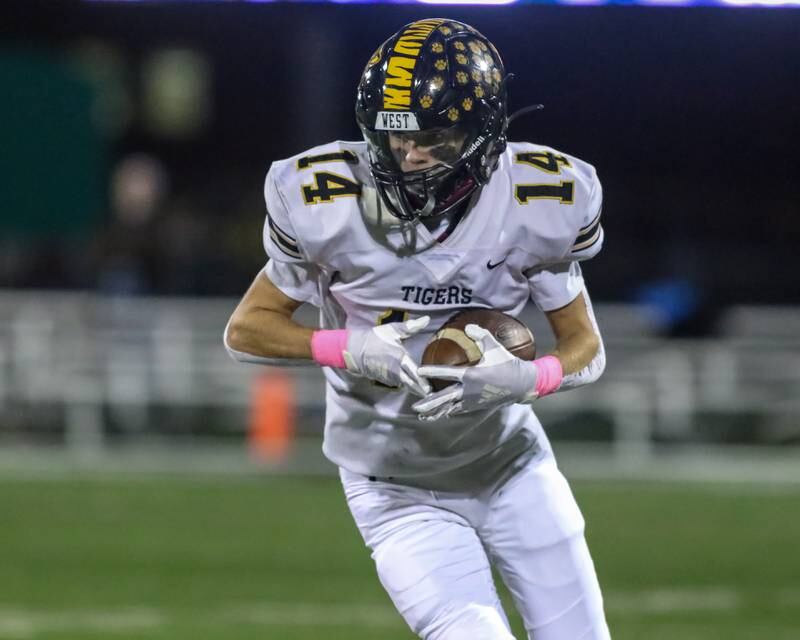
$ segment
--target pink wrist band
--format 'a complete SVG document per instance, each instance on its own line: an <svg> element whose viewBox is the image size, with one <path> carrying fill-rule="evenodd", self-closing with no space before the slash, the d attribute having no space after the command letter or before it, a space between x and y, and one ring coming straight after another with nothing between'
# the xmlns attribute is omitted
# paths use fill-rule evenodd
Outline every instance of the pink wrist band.
<svg viewBox="0 0 800 640"><path fill-rule="evenodd" d="M312 358L318 365L338 368L346 368L343 353L346 349L348 337L348 330L318 330L312 334L311 343Z"/></svg>
<svg viewBox="0 0 800 640"><path fill-rule="evenodd" d="M534 360L533 363L537 369L537 377L535 390L538 398L550 394L557 390L561 383L563 376L563 371L561 363L557 357L550 355Z"/></svg>

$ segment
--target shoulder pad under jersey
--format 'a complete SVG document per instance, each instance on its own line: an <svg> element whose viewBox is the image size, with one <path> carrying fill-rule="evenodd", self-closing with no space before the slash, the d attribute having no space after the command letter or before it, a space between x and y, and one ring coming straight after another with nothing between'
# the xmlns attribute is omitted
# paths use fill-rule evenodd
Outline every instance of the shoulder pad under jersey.
<svg viewBox="0 0 800 640"><path fill-rule="evenodd" d="M286 159L274 161L267 175L264 189L267 211L267 216L264 228L264 246L270 258L283 262L314 260L315 246L324 245L327 238L334 236L338 226L347 224L351 209L346 206L351 199L359 197L368 172L365 143L338 141L316 147Z"/></svg>
<svg viewBox="0 0 800 640"><path fill-rule="evenodd" d="M510 173L514 200L510 205L516 224L528 230L545 248L544 253L548 261L558 262L589 259L600 251L603 241L603 232L600 220L602 205L602 187L593 166L579 159L546 146L517 142L509 143L500 166Z"/></svg>

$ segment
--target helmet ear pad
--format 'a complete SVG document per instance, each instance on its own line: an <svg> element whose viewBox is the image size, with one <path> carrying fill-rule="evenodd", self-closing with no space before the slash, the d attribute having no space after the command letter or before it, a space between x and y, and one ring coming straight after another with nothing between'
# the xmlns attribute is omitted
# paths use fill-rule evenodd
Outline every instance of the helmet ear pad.
<svg viewBox="0 0 800 640"><path fill-rule="evenodd" d="M503 118L492 118L490 122L486 124L487 129L491 130L486 137L485 146L481 153L476 153L476 171L480 186L486 183L497 166L500 157L507 147L507 135L508 121L505 115L505 109L503 109Z"/></svg>

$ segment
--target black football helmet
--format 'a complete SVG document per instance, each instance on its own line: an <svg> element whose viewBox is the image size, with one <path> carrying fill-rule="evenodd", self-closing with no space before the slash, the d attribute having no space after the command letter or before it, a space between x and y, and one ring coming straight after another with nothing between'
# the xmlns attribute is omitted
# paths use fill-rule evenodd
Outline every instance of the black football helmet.
<svg viewBox="0 0 800 640"><path fill-rule="evenodd" d="M371 173L384 203L399 219L410 220L443 214L462 202L488 181L506 144L507 117L506 76L502 61L495 47L478 31L463 23L447 19L424 19L405 26L380 46L367 63L357 90L356 118L369 147ZM435 166L416 170L411 166L403 167L403 157L415 146L439 161Z"/></svg>

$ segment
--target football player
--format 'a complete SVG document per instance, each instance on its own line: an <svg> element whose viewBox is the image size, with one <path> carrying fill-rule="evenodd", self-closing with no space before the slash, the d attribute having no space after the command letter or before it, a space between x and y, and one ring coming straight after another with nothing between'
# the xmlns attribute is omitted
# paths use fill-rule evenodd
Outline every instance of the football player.
<svg viewBox="0 0 800 640"><path fill-rule="evenodd" d="M234 312L224 334L226 347L237 360L271 364L307 360L322 366L327 383L324 454L338 466L348 505L376 564L379 579L415 634L430 640L506 640L513 639L491 577L494 565L512 594L530 639L543 640L599 640L609 638L599 586L584 537L584 521L530 402L540 397L595 381L604 370L604 351L578 262L595 256L602 246L601 187L592 165L540 144L507 142L507 75L495 46L471 26L449 19L427 19L408 24L380 46L368 62L357 90L356 117L365 139L361 142L333 142L272 164L264 185L267 211L263 242L269 259ZM482 350L481 363L468 368L417 365L434 331L457 311L469 307L497 309L516 317L531 300L546 313L556 340L555 351L530 363L515 358L486 331L472 324L466 331ZM304 301L320 308L320 328L306 328L291 318ZM427 379L448 378L456 383L434 394Z"/></svg>

